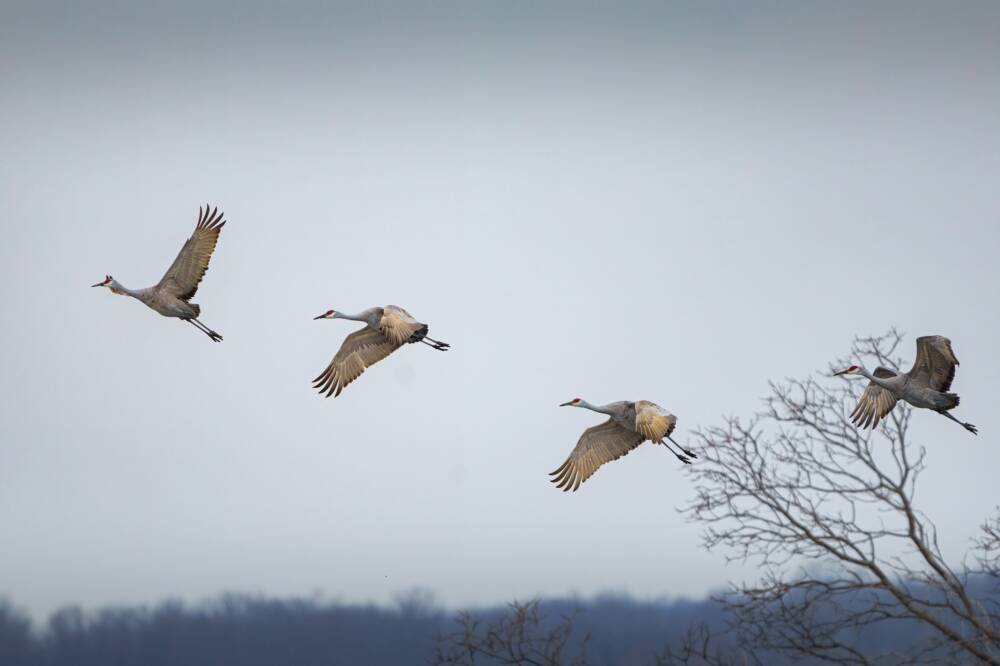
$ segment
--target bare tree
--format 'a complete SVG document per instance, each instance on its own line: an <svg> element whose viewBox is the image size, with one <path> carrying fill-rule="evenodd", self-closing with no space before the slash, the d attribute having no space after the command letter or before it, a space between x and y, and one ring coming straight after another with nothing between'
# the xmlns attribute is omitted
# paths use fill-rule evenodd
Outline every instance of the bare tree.
<svg viewBox="0 0 1000 666"><path fill-rule="evenodd" d="M925 450L909 441L911 408L901 402L875 431L858 430L848 418L865 383L823 376L772 384L763 411L748 421L734 418L696 433L702 462L690 468L697 496L683 511L688 519L705 525L704 544L709 550L726 552L729 559L755 563L762 572L757 583L737 585L719 599L729 612L732 621L723 641L703 627L694 627L685 640L660 657L660 664L750 664L799 659L833 664L964 663L1000 664L1000 613L995 602L1000 575L1000 516L987 520L964 563L952 567L941 553L934 524L913 503L918 480L925 465ZM899 369L896 352L903 336L894 330L883 336L856 339L851 354L876 365ZM901 646L882 639L901 627L920 637Z"/></svg>
<svg viewBox="0 0 1000 666"><path fill-rule="evenodd" d="M514 602L508 605L508 610L495 619L484 621L467 612L460 613L456 620L460 629L450 634L438 636L431 663L437 665L472 666L476 664L492 664L546 666L586 666L585 650L588 637L583 635L573 650L570 645L574 631L575 613L561 616L552 623L541 614L539 600L526 602Z"/></svg>

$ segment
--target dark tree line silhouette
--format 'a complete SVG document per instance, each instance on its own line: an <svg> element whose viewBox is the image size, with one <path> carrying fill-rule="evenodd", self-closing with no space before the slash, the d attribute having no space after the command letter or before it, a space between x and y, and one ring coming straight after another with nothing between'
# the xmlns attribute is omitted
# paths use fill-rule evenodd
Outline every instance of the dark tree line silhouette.
<svg viewBox="0 0 1000 666"><path fill-rule="evenodd" d="M253 666L426 665L434 658L438 637L447 635L457 627L455 616L414 597L392 607L327 603L314 600L283 600L231 595L197 605L166 602L154 607L125 607L86 612L72 606L55 612L41 626L33 626L24 614L8 603L0 603L0 663L4 666ZM548 618L573 617L566 646L577 645L584 634L594 634L585 647L588 665L648 665L669 637L679 638L692 621L717 626L722 613L710 602L639 602L620 597L606 597L588 601L552 600L532 605ZM487 608L467 616L489 625L503 620L509 608ZM542 617L534 630L547 631L555 624ZM476 664L495 663L478 658Z"/></svg>
<svg viewBox="0 0 1000 666"><path fill-rule="evenodd" d="M455 615L416 599L390 607L328 603L312 600L283 600L231 595L198 605L165 602L154 607L124 607L87 612L71 606L53 613L46 622L34 627L25 614L8 603L0 602L0 663L4 666L333 666L395 666L441 664L492 666L503 664L542 664L546 666L652 666L675 663L686 647L694 654L703 648L699 636L725 658L714 663L745 663L728 659L741 647L727 631L726 610L714 601L641 602L622 597L605 597L587 601L562 599L526 602ZM905 622L860 633L852 645L871 654L903 649L930 636L928 630L918 622ZM757 650L754 654L769 664L792 663L781 651ZM991 593L984 580L974 593L978 598ZM860 595L855 601L859 612L867 603ZM810 657L797 663L825 663ZM696 658L687 663L707 663Z"/></svg>

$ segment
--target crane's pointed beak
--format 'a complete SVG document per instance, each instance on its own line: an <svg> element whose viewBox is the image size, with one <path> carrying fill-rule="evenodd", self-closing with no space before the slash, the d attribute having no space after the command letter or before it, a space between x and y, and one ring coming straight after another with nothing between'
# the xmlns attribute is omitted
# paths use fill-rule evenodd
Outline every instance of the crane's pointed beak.
<svg viewBox="0 0 1000 666"><path fill-rule="evenodd" d="M104 286L104 284L106 283L102 282L100 283L99 283L91 285L92 289L94 287L99 287Z"/></svg>
<svg viewBox="0 0 1000 666"><path fill-rule="evenodd" d="M566 402L559 405L560 407L564 406L568 406L572 405L572 402Z"/></svg>
<svg viewBox="0 0 1000 666"><path fill-rule="evenodd" d="M314 317L313 320L318 320L327 318L325 314L321 314L321 315Z"/></svg>
<svg viewBox="0 0 1000 666"><path fill-rule="evenodd" d="M836 372L831 376L838 376L842 375L847 374L848 371L846 369L838 372Z"/></svg>

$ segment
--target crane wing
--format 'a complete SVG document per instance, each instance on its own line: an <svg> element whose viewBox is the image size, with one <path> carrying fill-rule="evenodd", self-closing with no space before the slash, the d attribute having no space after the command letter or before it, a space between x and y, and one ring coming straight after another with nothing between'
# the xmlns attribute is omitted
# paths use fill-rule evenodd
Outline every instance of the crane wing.
<svg viewBox="0 0 1000 666"><path fill-rule="evenodd" d="M397 306L389 305L383 309L383 315L380 322L380 330L388 339L399 345L406 343L416 333L422 330L425 334L428 326L416 320L404 309Z"/></svg>
<svg viewBox="0 0 1000 666"><path fill-rule="evenodd" d="M858 427L867 428L874 428L896 405L897 399L892 392L870 381L851 415L852 422ZM883 367L877 367L874 372L874 376L881 378L888 378L895 377L896 373Z"/></svg>
<svg viewBox="0 0 1000 666"><path fill-rule="evenodd" d="M948 392L954 379L955 369L959 362L952 349L951 341L943 336L924 336L916 339L917 349L917 354L914 364L909 373L911 380L939 392Z"/></svg>
<svg viewBox="0 0 1000 666"><path fill-rule="evenodd" d="M641 400L635 402L636 415L635 430L647 439L656 442L662 442L663 439L671 434L676 426L677 418L658 405L649 401Z"/></svg>
<svg viewBox="0 0 1000 666"><path fill-rule="evenodd" d="M211 209L206 205L204 209L199 208L199 219L193 234L186 242L156 287L184 301L188 301L196 294L199 284L208 268L209 262L216 245L221 230L225 223L222 213L217 212L217 208Z"/></svg>
<svg viewBox="0 0 1000 666"><path fill-rule="evenodd" d="M619 458L635 448L645 440L645 436L627 429L610 419L604 423L587 429L581 436L576 446L564 463L556 470L550 473L551 481L564 491L575 490L602 465Z"/></svg>
<svg viewBox="0 0 1000 666"><path fill-rule="evenodd" d="M374 329L366 327L348 335L339 350L323 372L313 381L314 387L322 394L339 396L342 390L361 375L366 368L383 359L401 346L393 342Z"/></svg>

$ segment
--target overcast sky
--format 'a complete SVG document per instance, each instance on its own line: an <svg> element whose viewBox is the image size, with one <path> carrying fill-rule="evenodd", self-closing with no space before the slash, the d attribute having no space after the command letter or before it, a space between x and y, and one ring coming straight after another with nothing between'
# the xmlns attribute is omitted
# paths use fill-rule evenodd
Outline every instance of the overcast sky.
<svg viewBox="0 0 1000 666"><path fill-rule="evenodd" d="M758 408L769 378L807 375L846 351L853 336L898 327L911 338L924 334L948 334L962 363L954 387L963 397L957 416L981 426L978 439L933 413L916 414L913 433L929 457L918 496L956 562L981 519L999 502L996 404L1000 225L1000 7L994 3L783 3L590 5L523 2L329 3L160 3L142 10L126 2L5 2L0 11L0 263L6 299L0 313L0 594L39 614L65 603L100 604L200 598L228 590L389 602L401 590L425 586L450 605L491 603L537 594L626 592L645 597L700 595L745 573L700 548L699 531L674 511L693 495L675 457L649 445L602 469L575 494L560 493L546 480L599 415L556 407L568 398L654 400L679 416L678 435ZM321 399L309 388L355 323L311 320L329 307L350 312L388 303L403 305L454 348L447 354L410 346L372 368L336 400ZM220 205L229 220L198 296L204 322L226 336L222 345L133 301L88 287L109 273L130 288L156 284L191 230L204 201Z"/></svg>

